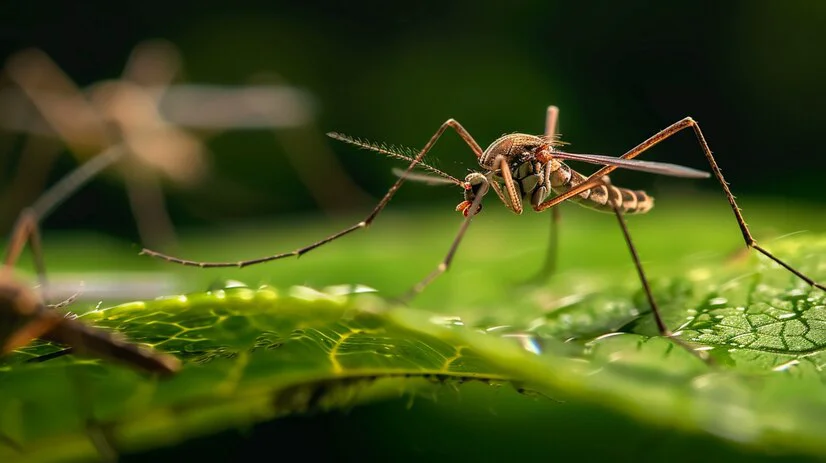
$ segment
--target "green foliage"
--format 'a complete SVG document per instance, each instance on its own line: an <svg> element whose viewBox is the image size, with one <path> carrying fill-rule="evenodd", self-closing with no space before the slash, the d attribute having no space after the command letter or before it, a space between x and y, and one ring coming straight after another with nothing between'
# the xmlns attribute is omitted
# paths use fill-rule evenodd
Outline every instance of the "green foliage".
<svg viewBox="0 0 826 463"><path fill-rule="evenodd" d="M708 456L772 454L826 456L826 410L822 348L826 340L826 296L764 258L752 256L734 261L717 256L682 258L661 271L662 264L651 264L654 290L669 326L684 340L708 348L715 364L708 365L655 333L646 302L627 262L620 270L595 269L587 273L562 272L550 286L535 288L514 285L519 275L502 275L502 255L485 260L465 253L463 264L475 270L450 274L429 293L445 302L401 307L358 286L337 286L318 291L302 286L231 287L99 309L79 307L80 319L99 327L121 331L131 339L179 356L186 365L180 374L167 380L148 377L122 367L69 356L36 364L27 360L56 349L38 342L4 359L0 369L0 461L89 460L99 455L92 442L104 436L121 453L134 453L260 422L333 409L345 409L399 396L429 395L453 385L479 408L492 399L483 392L500 385L526 394L509 402L530 417L533 409L549 411L541 427L565 428L552 420L570 413L623 420L634 432L667 434L676 449L702 437ZM800 235L770 242L770 248L805 273L824 281L826 236ZM370 259L358 240L342 246L344 257ZM585 440L617 442L620 428L586 434ZM482 228L480 237L469 239L471 249L481 249L476 239L494 246L496 234ZM333 245L331 263L300 261L321 274L337 264ZM552 453L587 452L582 448L564 450L566 440L558 440ZM405 239L406 227L390 223L398 238ZM687 234L706 225L699 219L686 227ZM418 273L415 251L407 251L411 268ZM398 266L398 275L407 276L412 270ZM396 283L402 289L416 279ZM464 297L454 297L451 288L457 288ZM596 251L611 262L610 252ZM638 450L647 453L650 441Z"/></svg>

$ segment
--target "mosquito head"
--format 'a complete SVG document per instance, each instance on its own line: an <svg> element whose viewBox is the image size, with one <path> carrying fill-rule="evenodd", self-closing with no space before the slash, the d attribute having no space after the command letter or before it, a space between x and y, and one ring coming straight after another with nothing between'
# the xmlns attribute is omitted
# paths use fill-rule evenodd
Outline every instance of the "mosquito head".
<svg viewBox="0 0 826 463"><path fill-rule="evenodd" d="M496 140L487 148L479 159L480 166L492 171L500 168L499 164L503 158L509 166L514 166L519 165L536 159L539 152L546 151L550 148L550 143L544 138L532 135L516 133L505 135Z"/></svg>
<svg viewBox="0 0 826 463"><path fill-rule="evenodd" d="M463 213L464 217L470 215L470 207L477 198L477 197L483 190L486 191L488 186L489 180L485 175L477 172L472 172L465 177L464 182L465 191L464 192L464 201L457 205L456 210ZM480 203L474 214L478 214L482 210L482 206Z"/></svg>

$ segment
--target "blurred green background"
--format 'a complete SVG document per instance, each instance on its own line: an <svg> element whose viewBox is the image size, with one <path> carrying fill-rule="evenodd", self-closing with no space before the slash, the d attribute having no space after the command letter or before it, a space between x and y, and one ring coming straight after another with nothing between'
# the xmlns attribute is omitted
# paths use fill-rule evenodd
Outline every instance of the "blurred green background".
<svg viewBox="0 0 826 463"><path fill-rule="evenodd" d="M646 137L687 115L697 118L736 195L774 198L774 204L809 203L811 214L821 214L821 178L826 164L820 152L826 119L826 2L694 1L694 2L625 1L625 2L518 1L488 5L472 2L192 2L182 7L169 1L73 5L46 2L5 2L0 6L0 59L27 47L41 47L81 87L120 76L129 54L139 42L162 37L180 48L183 61L182 83L246 85L263 73L278 73L287 82L313 95L319 133L334 131L398 145L421 147L444 120L453 117L464 125L483 147L505 132L541 133L549 103L561 107L560 130L571 151L619 155ZM404 401L357 409L351 414L284 420L249 431L205 439L170 456L168 453L151 454L157 460L198 452L237 455L277 442L311 454L357 459L369 452L381 458L400 450L445 458L489 455L477 443L496 438L529 457L542 450L545 438L571 422L545 422L549 409L557 418L574 420L572 428L583 432L570 449L546 449L559 457L561 451L580 458L624 454L651 458L676 454L666 435L636 430L626 417L592 414L566 417L551 401L527 401L510 391L444 392L437 405L417 403L414 412L405 412ZM318 217L320 213L366 214L394 180L389 170L400 163L382 159L381 156L327 140L346 174L365 194L344 197L337 205L321 204L297 175L285 146L292 146L265 130L227 131L209 139L211 177L193 188L167 183L164 192L174 224L218 230L238 221L293 221L299 215ZM55 230L95 230L138 244L139 240L122 182L113 174L95 180L45 221L46 237ZM679 209L683 196L713 193L721 209L727 208L718 185L713 181L676 181L638 173L616 173L613 181L670 199L659 203ZM390 207L402 214L407 208L426 208L450 221L444 235L451 235L458 219L450 209L461 200L455 189L414 186L403 188ZM646 158L708 169L693 136L685 133L655 149ZM439 167L459 177L476 167L472 153L449 133L432 153ZM11 182L20 160L23 135L0 130L0 192ZM59 158L49 177L55 181L77 164L67 152ZM312 130L282 130L280 136L302 141L314 136ZM725 446L700 435L679 445ZM592 436L612 435L602 446L593 446ZM0 218L6 234L16 211ZM514 219L497 229L503 234L520 224ZM479 415L478 403L492 403L491 410ZM316 164L312 150L297 154ZM737 228L730 222L720 227L733 235ZM667 221L679 219L679 213L665 214ZM273 251L284 251L273 236ZM777 220L802 220L775 214Z"/></svg>
<svg viewBox="0 0 826 463"><path fill-rule="evenodd" d="M469 1L409 3L316 1L312 2L200 2L180 6L162 2L75 5L34 2L4 2L0 23L3 56L27 47L40 47L80 86L118 77L132 48L148 38L165 38L181 48L183 72L178 82L244 85L262 73L273 72L314 96L318 130L339 132L385 142L420 148L440 124L450 116L460 121L483 146L507 131L542 132L545 106L555 104L561 107L561 132L571 151L618 155L653 133L688 114L699 121L735 193L821 202L820 186L826 158L818 153L826 120L826 50L826 3L806 1L661 2L647 1L603 2L519 1L497 6ZM175 225L225 224L234 219L278 219L283 214L341 210L366 212L393 181L389 167L400 165L329 139L347 175L370 196L345 196L336 205L320 205L290 163L283 144L265 130L235 130L208 139L213 176L191 189L167 184L165 191ZM90 228L138 241L122 183L110 175L95 182L46 221L46 229ZM720 194L714 181L674 181L643 174L615 174L614 182L659 192L678 184L687 195L699 189ZM693 136L684 133L646 157L707 169ZM471 153L449 134L433 153L440 167L459 177L476 167ZM457 192L443 188L405 187L391 208L413 203L448 208L460 200ZM5 131L1 182L8 182L20 155L20 135ZM50 177L56 179L75 164L69 155L62 157ZM281 136L307 137L305 130L282 130ZM312 149L298 155L312 158Z"/></svg>

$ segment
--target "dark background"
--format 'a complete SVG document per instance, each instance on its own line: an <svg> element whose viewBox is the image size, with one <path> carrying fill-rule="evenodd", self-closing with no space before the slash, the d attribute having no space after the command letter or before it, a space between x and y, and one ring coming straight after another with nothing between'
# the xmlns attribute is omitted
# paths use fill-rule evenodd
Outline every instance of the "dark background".
<svg viewBox="0 0 826 463"><path fill-rule="evenodd" d="M0 59L26 47L41 47L80 86L118 77L132 48L146 39L165 38L182 49L185 82L243 85L258 73L272 71L316 96L318 129L420 148L443 121L453 116L484 146L507 131L541 132L547 104L561 106L561 132L573 151L618 155L667 125L689 115L699 121L735 194L812 202L814 214L822 212L824 156L822 132L826 122L826 2L706 1L676 2L628 0L620 2L512 1L480 6L483 2L215 2L112 2L93 5L34 1L0 3ZM297 178L284 149L269 132L240 130L209 139L214 178L192 189L167 183L165 193L176 225L198 226L327 211ZM290 445L305 453L340 456L343 448L351 460L378 444L365 438L362 446L353 444L365 423L392 423L403 406L395 403L380 408L359 408L348 418L329 414L305 423L304 417L262 425L240 437L205 438L177 452L201 451L245 455L246 450ZM44 222L45 230L91 229L138 241L122 183L112 174L95 181ZM391 162L331 140L330 145L354 182L377 200L392 182ZM708 169L691 134L682 134L645 158ZM461 177L476 164L468 149L449 134L433 154L443 169ZM391 207L417 206L452 207L460 200L454 190L404 188ZM21 134L0 133L6 140L0 188L8 182L20 157ZM614 177L615 182L660 191L683 182L624 172ZM456 446L444 445L460 455L490 436L468 432ZM74 157L66 152L50 174L54 181L77 164ZM689 182L693 192L708 192L723 201L718 185L710 180ZM359 215L369 210L371 203L362 199L337 205ZM549 425L565 428L568 424L540 422L530 436L542 443ZM452 436L449 422L441 428L425 423L416 428ZM603 428L625 429L627 422L607 421ZM673 456L672 449L657 436L656 447ZM650 445L630 442L631 454ZM153 458L181 456L160 451ZM576 429L591 429L595 424L586 421ZM313 444L302 440L303 434L313 434ZM240 188L224 191L225 183ZM10 226L11 215L1 221Z"/></svg>
<svg viewBox="0 0 826 463"><path fill-rule="evenodd" d="M181 48L184 70L180 81L242 85L259 72L272 71L316 96L318 129L420 148L442 121L454 116L484 145L507 131L541 132L546 105L561 106L561 132L571 151L618 155L658 130L689 114L699 121L735 194L776 196L822 202L821 180L826 158L821 152L826 103L826 3L807 1L660 2L640 0L619 2L514 1L494 6L471 1L410 3L362 2L292 2L110 3L85 6L42 2L3 2L0 26L3 56L26 47L41 47L81 86L119 76L131 48L147 38L165 38ZM209 139L215 178L240 186L243 195L221 195L220 182L207 181L195 189L167 185L166 193L176 225L201 225L233 219L277 218L279 213L314 212L320 207L286 161L283 147L268 132L231 132ZM93 183L46 222L47 228L77 227L100 230L135 240L136 234L121 183L111 175ZM393 182L389 161L330 140L348 175L375 199ZM681 135L645 157L706 169L701 153L689 134ZM450 134L433 153L442 168L460 177L476 165L469 151ZM402 192L393 205L417 201L444 207L458 203L456 193L418 187ZM620 177L625 185L655 189L675 182L627 172ZM67 153L52 173L54 180L76 163ZM690 183L698 189L719 193L719 187L712 180ZM359 211L369 210L369 200L350 204ZM19 157L12 143L0 156ZM11 162L0 178L6 182L13 173Z"/></svg>

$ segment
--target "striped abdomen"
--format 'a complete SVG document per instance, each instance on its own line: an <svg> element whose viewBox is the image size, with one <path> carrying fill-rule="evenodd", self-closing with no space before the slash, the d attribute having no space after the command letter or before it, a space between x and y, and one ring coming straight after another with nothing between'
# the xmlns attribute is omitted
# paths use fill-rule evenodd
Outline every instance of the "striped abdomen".
<svg viewBox="0 0 826 463"><path fill-rule="evenodd" d="M644 213L649 211L653 206L654 199L641 190L632 190L615 186L610 185L598 185L575 196L571 200L585 207L604 212L613 212L612 204L616 204L618 199L622 213L631 214ZM552 190L557 194L565 193L575 186L585 181L587 177L574 170L567 165L556 160L551 160L547 168L552 169L549 176Z"/></svg>

